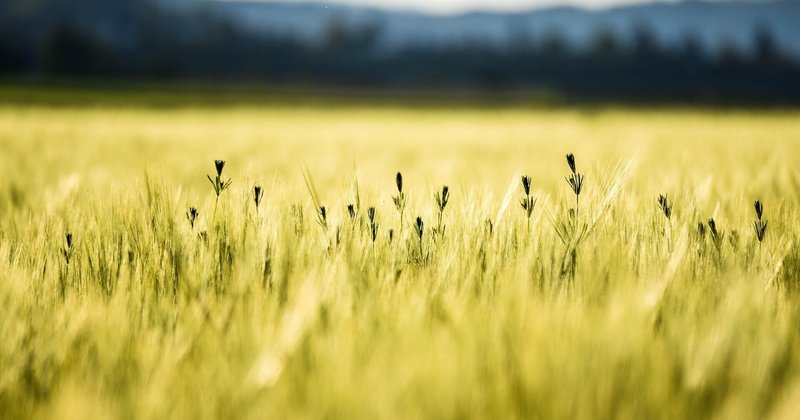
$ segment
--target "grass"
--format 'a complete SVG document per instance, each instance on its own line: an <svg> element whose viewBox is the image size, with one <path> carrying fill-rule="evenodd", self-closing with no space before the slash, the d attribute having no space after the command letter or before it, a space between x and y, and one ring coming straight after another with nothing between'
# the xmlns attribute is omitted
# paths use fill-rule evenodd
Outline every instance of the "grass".
<svg viewBox="0 0 800 420"><path fill-rule="evenodd" d="M215 109L187 106L164 109L0 104L0 345L0 413L7 418L290 418L423 418L484 417L513 418L794 418L800 407L800 297L797 293L800 273L800 181L795 165L800 157L798 113L673 110L416 109L401 107L238 106Z"/></svg>

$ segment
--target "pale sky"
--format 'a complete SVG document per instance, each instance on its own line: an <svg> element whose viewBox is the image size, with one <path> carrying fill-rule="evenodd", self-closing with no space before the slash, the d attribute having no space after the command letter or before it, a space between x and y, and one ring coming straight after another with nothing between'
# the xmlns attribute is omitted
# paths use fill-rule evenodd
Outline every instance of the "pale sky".
<svg viewBox="0 0 800 420"><path fill-rule="evenodd" d="M550 6L571 5L589 8L601 8L618 5L650 2L646 0L320 0L316 2L334 4L339 3L387 7L395 9L406 9L419 10L436 13L449 13L480 9L481 10L511 11L516 10Z"/></svg>

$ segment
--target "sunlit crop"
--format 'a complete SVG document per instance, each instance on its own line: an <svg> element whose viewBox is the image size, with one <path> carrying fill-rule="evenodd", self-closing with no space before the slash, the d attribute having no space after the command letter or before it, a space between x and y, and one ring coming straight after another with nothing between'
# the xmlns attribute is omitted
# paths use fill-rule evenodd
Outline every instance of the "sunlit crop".
<svg viewBox="0 0 800 420"><path fill-rule="evenodd" d="M607 109L429 108L378 106L253 106L95 107L85 105L1 105L0 116L0 418L458 418L795 418L800 410L800 304L797 293L800 276L800 116L795 112Z"/></svg>

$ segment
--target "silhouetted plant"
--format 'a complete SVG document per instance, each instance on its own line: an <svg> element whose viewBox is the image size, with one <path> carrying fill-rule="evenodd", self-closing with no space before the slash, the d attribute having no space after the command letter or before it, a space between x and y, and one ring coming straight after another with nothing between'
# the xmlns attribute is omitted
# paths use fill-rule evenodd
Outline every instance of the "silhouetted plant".
<svg viewBox="0 0 800 420"><path fill-rule="evenodd" d="M446 207L449 200L450 195L449 191L449 187L445 185L442 188L441 192L436 192L434 197L437 205L438 214L436 232L443 238L445 234L445 226L443 223L443 213Z"/></svg>
<svg viewBox="0 0 800 420"><path fill-rule="evenodd" d="M194 229L199 214L198 210L194 207L190 207L186 213L186 217L189 222L192 229Z"/></svg>
<svg viewBox="0 0 800 420"><path fill-rule="evenodd" d="M403 179L402 175L399 171L396 175L396 186L398 191L398 195L392 197L395 206L399 214L400 218L400 228L402 233L403 225L404 213L406 206L406 197L403 191Z"/></svg>
<svg viewBox="0 0 800 420"><path fill-rule="evenodd" d="M758 199L754 203L754 207L756 215L756 220L752 223L756 234L756 237L759 243L763 242L766 232L768 221L763 220L763 207L762 203Z"/></svg>
<svg viewBox="0 0 800 420"><path fill-rule="evenodd" d="M672 214L672 205L670 204L666 195L658 195L658 206L661 210L665 217L669 220Z"/></svg>
<svg viewBox="0 0 800 420"><path fill-rule="evenodd" d="M709 230L712 236L712 238L717 238L719 237L719 233L716 228L716 223L714 219L710 218L707 223L708 223Z"/></svg>
<svg viewBox="0 0 800 420"><path fill-rule="evenodd" d="M73 243L73 237L72 233L68 232L65 235L65 245L60 250L63 257L67 266L69 265L72 258L74 252Z"/></svg>
<svg viewBox="0 0 800 420"><path fill-rule="evenodd" d="M575 158L573 154L570 153L566 155L566 159L571 172L566 179L572 190L575 195L575 200L576 204L574 213L576 220L579 214L579 198L583 188L584 176L577 171Z"/></svg>
<svg viewBox="0 0 800 420"><path fill-rule="evenodd" d="M723 241L725 235L723 231L719 230L715 221L713 218L710 218L707 223L708 225L708 231L716 250L717 250L717 256L721 252L721 248Z"/></svg>
<svg viewBox="0 0 800 420"><path fill-rule="evenodd" d="M578 246L586 233L586 225L581 225L578 220L579 212L579 201L580 195L583 189L584 176L577 171L576 161L573 153L566 154L566 160L571 173L565 178L575 197L575 208L568 210L568 220L557 225L560 238L567 246L566 253L562 259L561 276L574 280L577 272L578 256Z"/></svg>
<svg viewBox="0 0 800 420"><path fill-rule="evenodd" d="M253 198L256 209L256 213L258 214L260 205L262 201L264 193L263 188L259 185L254 185L253 190Z"/></svg>
<svg viewBox="0 0 800 420"><path fill-rule="evenodd" d="M422 243L424 231L424 225L423 221L421 217L417 217L416 220L414 227L418 238L420 257L421 259L423 256L423 247Z"/></svg>
<svg viewBox="0 0 800 420"><path fill-rule="evenodd" d="M526 196L530 196L531 181L532 181L531 177L524 174L521 178L521 184L523 188L523 191Z"/></svg>
<svg viewBox="0 0 800 420"><path fill-rule="evenodd" d="M375 246L375 242L377 238L379 226L375 219L376 211L374 207L369 207L368 212L368 217L370 225L370 230L373 248L373 251Z"/></svg>
<svg viewBox="0 0 800 420"><path fill-rule="evenodd" d="M216 172L216 176L212 179L210 175L206 175L210 183L211 183L216 196L215 205L214 216L214 220L216 220L216 215L219 199L221 194L231 186L232 180L230 179L224 180L222 177L222 173L225 166L225 161L221 160L215 160L214 163Z"/></svg>
<svg viewBox="0 0 800 420"><path fill-rule="evenodd" d="M531 197L530 191L531 185L531 178L526 175L521 177L521 183L524 193L524 197L520 201L521 206L526 215L526 226L529 231L530 228L530 219L537 201L535 198Z"/></svg>

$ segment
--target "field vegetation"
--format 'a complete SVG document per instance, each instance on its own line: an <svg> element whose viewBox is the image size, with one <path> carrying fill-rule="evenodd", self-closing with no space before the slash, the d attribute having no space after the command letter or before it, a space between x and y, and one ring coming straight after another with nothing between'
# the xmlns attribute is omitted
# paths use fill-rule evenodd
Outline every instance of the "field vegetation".
<svg viewBox="0 0 800 420"><path fill-rule="evenodd" d="M0 418L22 418L795 418L800 408L800 172L800 115L795 111L735 111L684 109L475 107L424 108L327 103L192 105L171 106L16 103L5 101L0 112Z"/></svg>

